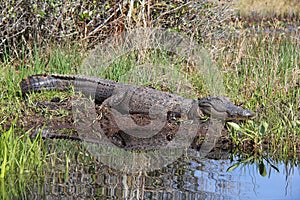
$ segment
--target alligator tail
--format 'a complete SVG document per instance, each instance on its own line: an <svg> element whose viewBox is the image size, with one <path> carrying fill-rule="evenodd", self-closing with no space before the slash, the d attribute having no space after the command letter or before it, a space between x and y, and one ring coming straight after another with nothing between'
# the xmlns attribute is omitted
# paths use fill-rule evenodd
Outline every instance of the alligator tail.
<svg viewBox="0 0 300 200"><path fill-rule="evenodd" d="M22 80L20 84L21 90L23 95L26 95L27 93L39 91L50 90L60 90L62 91L70 89L72 84L72 81L67 79L61 79L57 78L54 76L42 74L40 74L36 75L30 76Z"/></svg>

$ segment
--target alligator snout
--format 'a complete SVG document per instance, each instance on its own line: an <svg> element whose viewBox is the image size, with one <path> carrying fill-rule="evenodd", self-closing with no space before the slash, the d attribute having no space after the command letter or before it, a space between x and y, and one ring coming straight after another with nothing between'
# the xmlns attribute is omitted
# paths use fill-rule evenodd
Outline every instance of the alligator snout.
<svg viewBox="0 0 300 200"><path fill-rule="evenodd" d="M254 117L254 113L247 109L244 109L240 107L235 105L231 102L229 98L219 96L221 97L210 97L202 98L198 100L198 104L199 108L202 112L204 114L211 117L216 118L227 121L242 120L246 120Z"/></svg>

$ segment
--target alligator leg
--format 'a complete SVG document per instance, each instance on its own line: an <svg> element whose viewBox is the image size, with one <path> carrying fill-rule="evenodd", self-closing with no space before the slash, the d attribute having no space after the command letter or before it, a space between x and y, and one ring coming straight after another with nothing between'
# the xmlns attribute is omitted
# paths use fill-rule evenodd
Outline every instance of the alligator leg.
<svg viewBox="0 0 300 200"><path fill-rule="evenodd" d="M101 105L100 106L100 110L101 110L105 107L113 108L117 110L120 113L125 114L129 114L129 102L131 98L132 94L132 92L128 90L130 89L120 88L116 88L118 89L115 89L112 95L103 101Z"/></svg>

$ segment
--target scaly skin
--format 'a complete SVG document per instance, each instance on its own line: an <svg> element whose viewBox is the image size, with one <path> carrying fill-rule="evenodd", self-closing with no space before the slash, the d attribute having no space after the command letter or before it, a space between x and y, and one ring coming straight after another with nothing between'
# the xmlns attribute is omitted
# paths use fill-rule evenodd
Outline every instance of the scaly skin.
<svg viewBox="0 0 300 200"><path fill-rule="evenodd" d="M33 91L52 90L68 90L72 85L86 95L91 95L95 97L95 102L98 104L103 104L110 106L118 107L121 112L138 113L149 114L150 109L159 104L158 110L163 109L159 114L166 112L179 113L184 115L188 118L195 117L195 115L203 115L227 121L238 120L245 120L253 117L254 115L250 110L239 107L235 105L226 97L208 97L197 100L186 99L180 96L157 90L149 87L128 85L109 80L98 78L74 75L47 75L42 74L26 77L20 84L23 95Z"/></svg>

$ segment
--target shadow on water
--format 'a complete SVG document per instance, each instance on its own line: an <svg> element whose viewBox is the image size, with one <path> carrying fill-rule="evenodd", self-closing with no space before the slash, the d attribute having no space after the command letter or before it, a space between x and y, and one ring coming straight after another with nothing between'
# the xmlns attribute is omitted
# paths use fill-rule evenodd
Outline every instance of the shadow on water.
<svg viewBox="0 0 300 200"><path fill-rule="evenodd" d="M103 165L86 154L82 153L71 153L69 158L65 153L73 149L64 149L59 155L61 158L50 159L51 167L48 167L43 177L19 177L12 183L6 180L1 182L1 195L2 199L112 199L226 199L297 199L300 195L300 173L297 163L279 161L275 161L268 157L258 158L253 155L244 156L236 155L226 152L218 152L201 159L198 151L188 150L187 155L180 158L162 169L145 173L138 173L133 175L120 172ZM73 144L74 148L78 148L78 144Z"/></svg>

